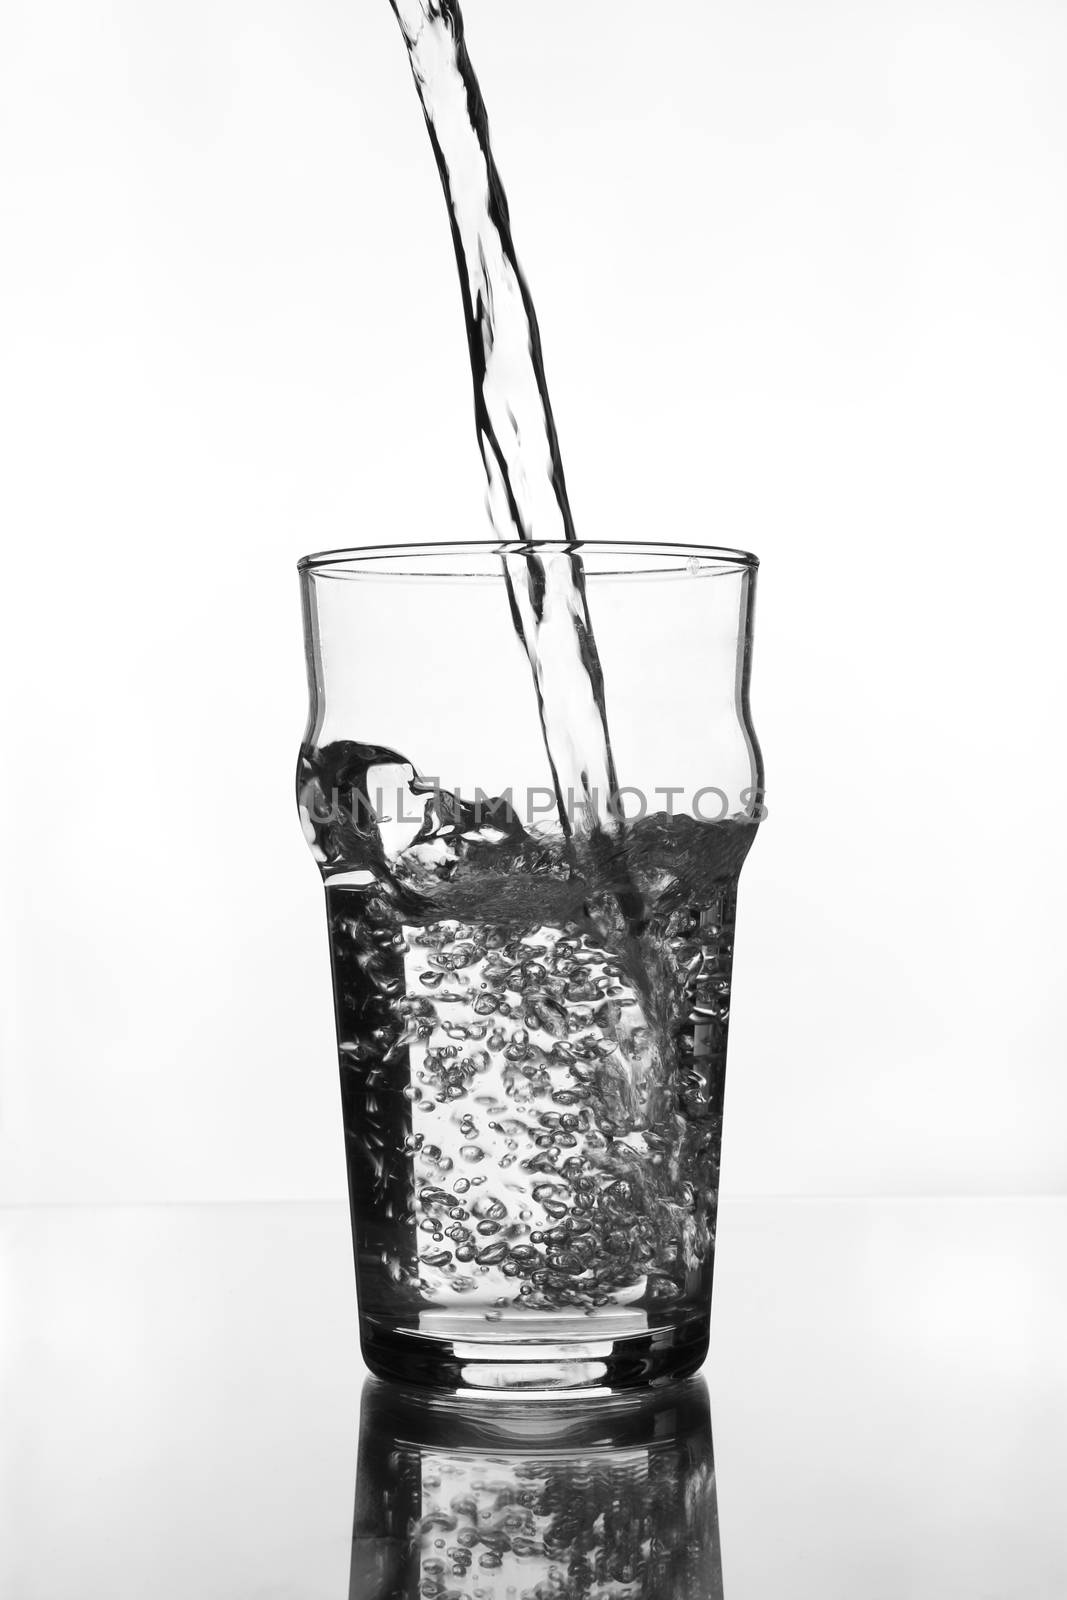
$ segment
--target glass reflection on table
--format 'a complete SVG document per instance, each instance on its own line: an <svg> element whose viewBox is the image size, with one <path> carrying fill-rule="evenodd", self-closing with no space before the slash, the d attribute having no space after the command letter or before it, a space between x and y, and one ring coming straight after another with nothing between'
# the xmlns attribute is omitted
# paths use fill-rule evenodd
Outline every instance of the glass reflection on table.
<svg viewBox="0 0 1067 1600"><path fill-rule="evenodd" d="M363 1393L349 1600L722 1600L722 1577L709 1403L705 1383L698 1378L651 1394L519 1401L430 1396L369 1379Z"/></svg>

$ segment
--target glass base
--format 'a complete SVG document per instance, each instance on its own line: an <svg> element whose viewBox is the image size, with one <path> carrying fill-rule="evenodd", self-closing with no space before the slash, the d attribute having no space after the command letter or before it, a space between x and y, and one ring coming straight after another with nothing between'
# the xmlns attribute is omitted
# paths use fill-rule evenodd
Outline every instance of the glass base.
<svg viewBox="0 0 1067 1600"><path fill-rule="evenodd" d="M426 1388L502 1395L559 1395L561 1391L592 1393L640 1388L685 1378L697 1371L707 1357L710 1321L704 1316L616 1337L592 1337L580 1319L568 1319L569 1327L559 1327L557 1338L545 1340L543 1322L537 1327L538 1337L524 1342L521 1327L499 1325L495 1335L483 1325L476 1330L450 1330L448 1335L385 1326L371 1318L361 1318L361 1345L366 1366L380 1378Z"/></svg>

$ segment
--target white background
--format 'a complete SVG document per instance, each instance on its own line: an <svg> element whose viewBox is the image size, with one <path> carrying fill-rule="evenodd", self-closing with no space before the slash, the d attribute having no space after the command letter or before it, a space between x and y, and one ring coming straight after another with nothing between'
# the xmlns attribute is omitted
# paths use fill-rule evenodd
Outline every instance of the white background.
<svg viewBox="0 0 1067 1600"><path fill-rule="evenodd" d="M768 764L771 814L744 877L723 1184L734 1194L1050 1193L1067 1187L1063 757L1067 362L1067 10L1055 0L592 4L590 0L467 0L468 32L541 321L576 515L585 536L697 538L754 548L764 559L752 701ZM393 538L482 536L486 531L452 248L430 151L387 0L5 0L0 13L0 288L5 806L4 973L12 974L0 1082L0 1202L334 1198L344 1186L322 896L295 818L291 775L306 708L295 562L305 550Z"/></svg>

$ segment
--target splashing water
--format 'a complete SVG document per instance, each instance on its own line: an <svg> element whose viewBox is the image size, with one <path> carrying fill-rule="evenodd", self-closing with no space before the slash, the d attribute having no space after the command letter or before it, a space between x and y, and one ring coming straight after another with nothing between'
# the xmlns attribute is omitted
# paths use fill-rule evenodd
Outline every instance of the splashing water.
<svg viewBox="0 0 1067 1600"><path fill-rule="evenodd" d="M628 1337L654 1321L698 1322L710 1299L737 879L757 826L744 817L709 823L658 814L633 823L623 848L587 857L580 877L562 839L527 832L502 800L490 805L490 821L454 794L435 793L406 845L386 853L371 799L380 763L401 764L399 754L343 741L307 753L301 765L301 803L326 880L348 1156L363 1316L384 1326L399 1308L417 1317L419 1330L447 1337L464 1322L535 1317L591 1319ZM624 888L638 893L647 914L637 934L622 924L615 908ZM423 788L407 762L413 802Z"/></svg>
<svg viewBox="0 0 1067 1600"><path fill-rule="evenodd" d="M466 48L463 22L458 6L448 0L391 0L404 36L449 209L459 269L475 392L476 422L490 488L490 514L501 539L574 541L575 535L545 375L538 324L532 300L517 259L504 188L491 151L485 103Z"/></svg>
<svg viewBox="0 0 1067 1600"><path fill-rule="evenodd" d="M474 386L476 428L488 480L490 517L502 542L560 541L577 545L544 367L540 333L532 299L517 259L506 194L491 150L486 106L466 47L463 19L455 0L390 0L403 33L448 206L459 271ZM575 808L567 803L568 792L579 800L576 831L588 834L620 826L614 798L618 788L607 723L603 683L578 549L546 556L534 549L504 554L505 575L514 622L530 661L563 829L569 832Z"/></svg>

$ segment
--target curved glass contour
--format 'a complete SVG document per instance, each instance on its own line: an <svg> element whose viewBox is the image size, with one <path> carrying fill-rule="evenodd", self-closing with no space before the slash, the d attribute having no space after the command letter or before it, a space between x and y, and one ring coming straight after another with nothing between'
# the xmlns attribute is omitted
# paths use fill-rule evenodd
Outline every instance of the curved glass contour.
<svg viewBox="0 0 1067 1600"><path fill-rule="evenodd" d="M737 878L763 815L763 766L747 703L757 562L750 554L697 545L604 543L505 545L488 541L367 548L308 557L300 564L310 702L296 785L303 828L326 885L363 1353L373 1372L435 1386L526 1390L617 1387L695 1370L707 1350Z"/></svg>

